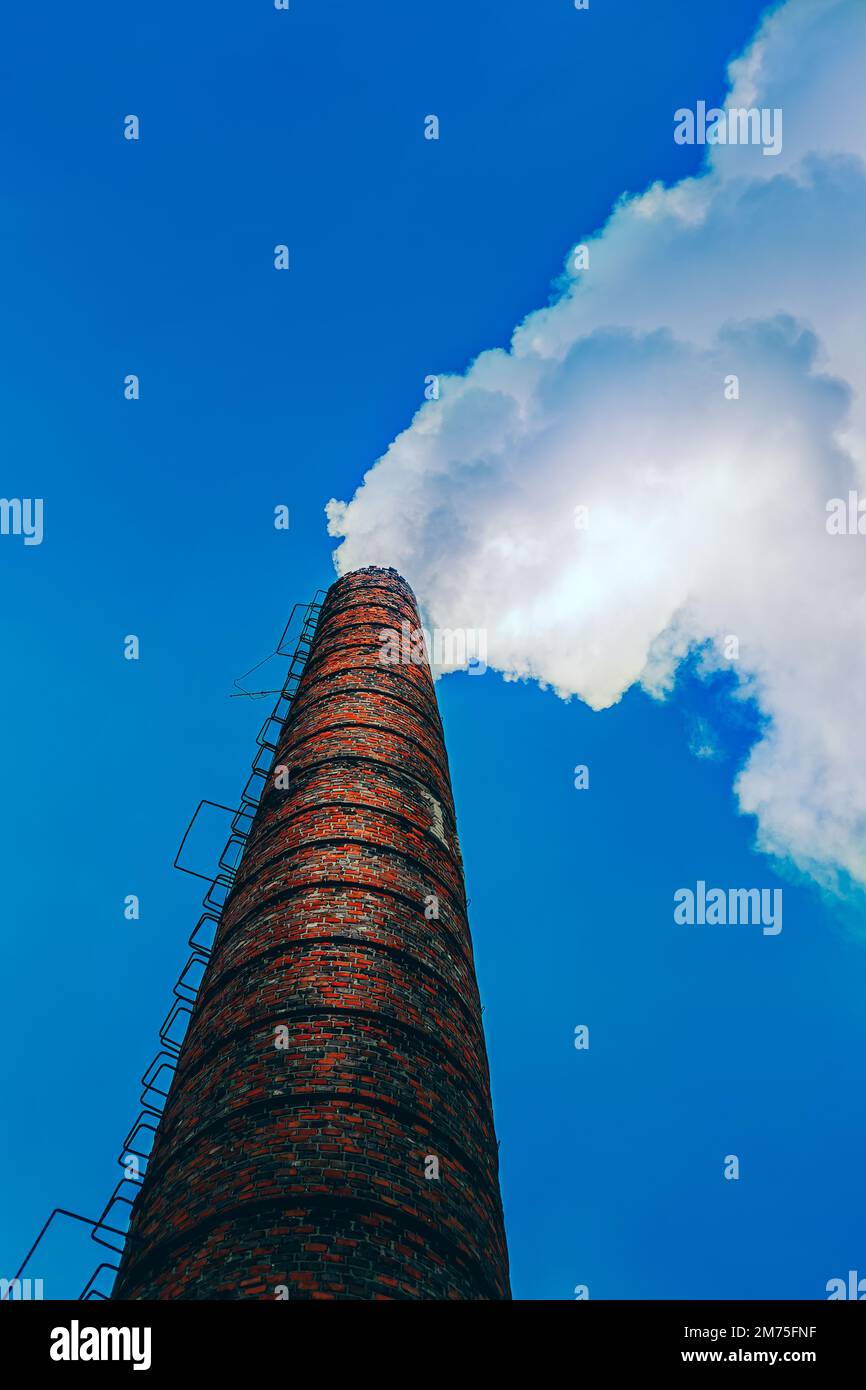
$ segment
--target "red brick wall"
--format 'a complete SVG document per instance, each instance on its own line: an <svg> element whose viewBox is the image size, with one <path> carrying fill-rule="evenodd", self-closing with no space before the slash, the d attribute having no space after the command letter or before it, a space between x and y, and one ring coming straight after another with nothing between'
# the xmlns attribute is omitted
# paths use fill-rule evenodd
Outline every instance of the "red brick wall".
<svg viewBox="0 0 866 1390"><path fill-rule="evenodd" d="M289 770L287 791L268 782L215 942L138 1202L114 1297L122 1298L276 1298L282 1286L291 1298L501 1299L510 1297L487 1066L448 766L433 683L427 665L382 664L381 630L419 624L412 591L393 570L365 569L338 579L326 597L310 656L274 761ZM438 921L425 918L425 898L438 898ZM438 1159L439 1179L425 1177L428 1156Z"/></svg>

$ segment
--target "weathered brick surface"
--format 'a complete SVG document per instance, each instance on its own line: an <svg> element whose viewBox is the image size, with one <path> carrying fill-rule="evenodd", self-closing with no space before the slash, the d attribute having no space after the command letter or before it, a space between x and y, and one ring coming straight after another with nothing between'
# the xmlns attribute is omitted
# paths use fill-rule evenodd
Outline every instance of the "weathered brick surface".
<svg viewBox="0 0 866 1390"><path fill-rule="evenodd" d="M412 592L393 570L356 570L333 585L325 601L312 650L273 763L289 770L288 790L268 782L222 919L138 1201L114 1296L118 1298L275 1298L283 1285L290 1299L501 1299L510 1297L487 1064L447 760L433 682L426 665L382 664L381 629L419 624ZM428 1155L438 1159L439 1179L425 1176ZM438 900L438 920L424 916L431 894Z"/></svg>

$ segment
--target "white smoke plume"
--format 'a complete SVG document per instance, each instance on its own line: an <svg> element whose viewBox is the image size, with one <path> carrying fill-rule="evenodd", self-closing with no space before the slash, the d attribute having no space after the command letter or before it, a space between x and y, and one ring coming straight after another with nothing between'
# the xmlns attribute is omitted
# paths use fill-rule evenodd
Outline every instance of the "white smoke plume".
<svg viewBox="0 0 866 1390"><path fill-rule="evenodd" d="M521 323L509 349L484 352L463 375L441 377L441 398L426 403L366 476L350 503L328 503L329 533L344 538L334 557L340 574L366 564L394 565L413 584L430 627L487 629L488 664L604 709L636 682L663 696L686 653L703 646L703 661L728 666L764 712L764 729L735 785L741 809L758 817L759 845L831 887L866 876L866 535L828 534L828 500L866 497L866 102L866 0L789 0L766 16L747 52L731 65L728 106L782 109L783 150L768 158L757 145L710 145L702 175L620 202L602 231L587 240L589 266L570 250L558 300Z"/></svg>

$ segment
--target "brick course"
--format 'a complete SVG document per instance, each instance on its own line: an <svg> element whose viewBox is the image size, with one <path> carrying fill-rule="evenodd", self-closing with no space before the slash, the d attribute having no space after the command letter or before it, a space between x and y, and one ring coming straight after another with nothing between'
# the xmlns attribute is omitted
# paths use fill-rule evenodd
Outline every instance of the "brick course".
<svg viewBox="0 0 866 1390"><path fill-rule="evenodd" d="M427 665L381 663L381 629L420 626L413 594L395 571L369 568L338 579L326 596L308 661L277 748L273 766L288 768L288 789L269 778L220 924L135 1210L113 1297L124 1299L275 1299L284 1287L290 1299L508 1299L510 1295L487 1064L447 759L433 682ZM439 1179L424 1176L428 1155L438 1159ZM437 898L438 920L424 916L430 894Z"/></svg>

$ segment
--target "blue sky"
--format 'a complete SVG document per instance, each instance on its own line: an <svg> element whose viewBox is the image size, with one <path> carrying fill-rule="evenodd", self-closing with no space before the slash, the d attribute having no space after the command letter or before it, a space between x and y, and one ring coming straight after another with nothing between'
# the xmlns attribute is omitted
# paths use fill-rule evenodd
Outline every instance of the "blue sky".
<svg viewBox="0 0 866 1390"><path fill-rule="evenodd" d="M98 1211L120 1174L114 1165L198 909L198 887L170 866L198 798L236 802L264 710L228 697L234 678L273 648L291 607L334 578L323 504L347 496L419 406L428 373L461 370L546 299L569 245L601 224L619 194L696 171L700 152L673 145L670 119L676 107L723 96L725 64L750 36L762 5L739 0L718 7L627 0L578 13L564 0L319 5L301 0L281 14L262 3L198 8L43 5L8 17L2 62L2 495L45 498L45 541L38 548L0 537L3 593L2 1010L0 1189L0 1268L10 1274L53 1205ZM602 714L496 674L440 682L488 1038L515 1297L567 1299L581 1282L598 1298L822 1297L827 1279L866 1265L866 1224L860 1190L866 1150L860 1105L866 975L862 915L777 872L754 848L755 822L737 813L731 782L755 735L754 717L687 670L664 705L635 690ZM785 888L783 933L686 931L673 925L672 891L697 881ZM96 1262L87 1241L59 1234L31 1270L51 1297L74 1296ZM702 718L716 731L717 758L689 752ZM290 245L291 272L273 271L273 246ZM140 142L122 139L124 115L141 116ZM125 634L141 637L141 661L122 660ZM574 764L591 766L590 791L573 790ZM140 375L141 400L123 401L123 377ZM422 139L427 112L440 115L442 139ZM721 1178L728 1153L741 1156L741 1181ZM140 895L141 921L124 921L123 898ZM290 506L290 531L273 530L273 508ZM591 1027L589 1052L572 1047L579 1023Z"/></svg>

